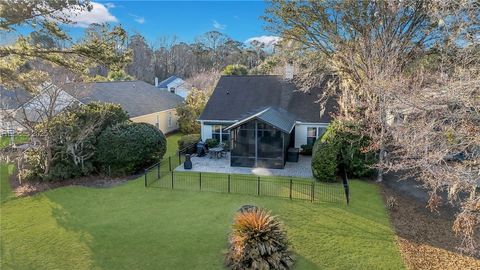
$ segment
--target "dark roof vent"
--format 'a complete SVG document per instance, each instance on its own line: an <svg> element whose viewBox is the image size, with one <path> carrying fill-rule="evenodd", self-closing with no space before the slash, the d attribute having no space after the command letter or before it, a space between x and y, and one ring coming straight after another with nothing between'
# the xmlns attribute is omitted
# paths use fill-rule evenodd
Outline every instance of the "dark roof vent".
<svg viewBox="0 0 480 270"><path fill-rule="evenodd" d="M229 90L226 90L226 94L229 95L230 94Z"/></svg>

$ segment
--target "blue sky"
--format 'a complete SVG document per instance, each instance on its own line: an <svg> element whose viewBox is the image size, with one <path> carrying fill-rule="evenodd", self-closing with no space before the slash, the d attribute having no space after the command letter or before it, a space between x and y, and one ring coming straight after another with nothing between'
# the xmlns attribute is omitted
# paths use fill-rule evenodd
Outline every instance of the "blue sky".
<svg viewBox="0 0 480 270"><path fill-rule="evenodd" d="M98 0L92 2L93 12L71 16L72 20L77 21L76 25L68 30L73 37L79 37L88 24L94 22L100 23L107 22L114 24L121 24L130 34L139 33L146 37L148 42L155 45L159 38L167 36L171 37L175 35L179 40L189 42L194 41L196 37L210 30L216 30L226 34L236 40L244 42L253 37L263 37L267 42L273 38L264 28L265 23L260 18L268 4L263 1L104 1Z"/></svg>

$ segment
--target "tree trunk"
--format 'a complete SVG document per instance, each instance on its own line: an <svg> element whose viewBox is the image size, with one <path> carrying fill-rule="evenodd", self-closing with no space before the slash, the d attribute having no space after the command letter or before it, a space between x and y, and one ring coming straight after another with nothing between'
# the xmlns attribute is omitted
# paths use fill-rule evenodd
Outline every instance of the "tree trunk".
<svg viewBox="0 0 480 270"><path fill-rule="evenodd" d="M49 141L47 139L46 148L46 156L44 166L45 164L44 173L46 175L48 174L50 170L51 164L53 157L51 146Z"/></svg>

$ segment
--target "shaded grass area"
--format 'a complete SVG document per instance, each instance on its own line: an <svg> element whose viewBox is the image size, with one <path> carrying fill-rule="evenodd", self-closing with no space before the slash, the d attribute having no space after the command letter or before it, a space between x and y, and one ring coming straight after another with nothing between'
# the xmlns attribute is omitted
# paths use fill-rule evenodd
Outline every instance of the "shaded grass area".
<svg viewBox="0 0 480 270"><path fill-rule="evenodd" d="M0 163L0 202L2 203L8 200L14 196L14 195L11 188L10 181L10 177L12 174L14 170L14 165L10 164L8 164Z"/></svg>
<svg viewBox="0 0 480 270"><path fill-rule="evenodd" d="M14 136L14 143L17 144L25 143L29 141L29 136L27 135L20 134ZM10 136L1 136L0 139L0 149L2 149L10 145L11 141L11 140Z"/></svg>
<svg viewBox="0 0 480 270"><path fill-rule="evenodd" d="M167 135L167 150L164 156L164 158L166 158L173 155L176 155L178 150L178 143L179 139L185 134L183 134L179 132L175 132Z"/></svg>
<svg viewBox="0 0 480 270"><path fill-rule="evenodd" d="M269 209L285 223L290 241L297 258L296 269L403 269L403 265L377 186L359 181L351 181L353 200L350 206L338 203L313 203L276 198L229 194L176 191L143 187L143 179L138 179L114 188L100 189L81 187L58 188L35 196L8 201L1 206L2 213L1 226L1 269L222 269L229 228L236 212L243 204L253 204Z"/></svg>

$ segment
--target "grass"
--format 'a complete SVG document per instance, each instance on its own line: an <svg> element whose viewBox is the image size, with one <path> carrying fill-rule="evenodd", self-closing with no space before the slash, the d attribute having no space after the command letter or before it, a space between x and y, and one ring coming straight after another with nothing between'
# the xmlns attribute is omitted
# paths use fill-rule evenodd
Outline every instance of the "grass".
<svg viewBox="0 0 480 270"><path fill-rule="evenodd" d="M79 187L60 188L29 197L9 200L1 204L0 237L0 269L222 269L229 228L236 212L243 204L252 204L270 209L274 215L278 215L285 224L291 244L297 258L296 269L405 269L377 186L359 181L351 181L352 201L349 207L342 203L314 203L277 198L246 195L183 191L143 187L143 177L117 187L102 189ZM14 167L1 165L2 201L4 180ZM168 137L169 144L174 145L172 141L178 137Z"/></svg>
<svg viewBox="0 0 480 270"><path fill-rule="evenodd" d="M179 132L175 132L177 133L172 133L168 135L167 136L167 150L164 156L164 157L168 157L174 155L176 155L178 150L178 142L181 137L183 134Z"/></svg>
<svg viewBox="0 0 480 270"><path fill-rule="evenodd" d="M14 142L15 144L19 144L23 143L28 142L29 138L29 136L27 135L20 134L14 136ZM0 149L2 149L10 145L11 140L10 136L1 136L0 139Z"/></svg>
<svg viewBox="0 0 480 270"><path fill-rule="evenodd" d="M14 167L12 164L8 164L0 163L0 202L2 203L8 200L13 197L13 193L11 189L10 180L10 175L13 173Z"/></svg>
<svg viewBox="0 0 480 270"><path fill-rule="evenodd" d="M283 199L242 195L177 191L149 188L145 189L140 178L115 188L101 189L81 187L71 187L55 189L32 197L10 200L2 205L1 235L1 269L221 269L230 225L236 210L245 204L253 204L270 209L283 220L287 228L289 238L298 259L295 269L403 269L403 264L384 207L376 186L358 181L352 181L353 201L350 206L338 203L313 203Z"/></svg>

